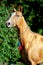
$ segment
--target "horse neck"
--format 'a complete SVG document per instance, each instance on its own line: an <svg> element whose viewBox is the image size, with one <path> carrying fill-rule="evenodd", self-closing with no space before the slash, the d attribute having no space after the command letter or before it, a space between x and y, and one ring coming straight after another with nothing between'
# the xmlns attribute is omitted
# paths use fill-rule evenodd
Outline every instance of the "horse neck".
<svg viewBox="0 0 43 65"><path fill-rule="evenodd" d="M27 27L30 32L30 29L26 22L24 18L20 19L22 20L17 24L18 30L19 28L20 33L24 33L25 31L26 29L27 31Z"/></svg>
<svg viewBox="0 0 43 65"><path fill-rule="evenodd" d="M18 27L19 30L19 33L20 33L20 39L22 43L22 46L24 46L27 51L27 49L30 46L30 43L25 42L27 41L27 37L28 37L28 42L30 41L30 36L32 34L30 29L26 22L26 23L24 18L18 23L17 27ZM27 43L28 46L26 46L26 43ZM29 37L28 36L29 36ZM25 40L25 41L24 41ZM25 46L26 46L26 47Z"/></svg>

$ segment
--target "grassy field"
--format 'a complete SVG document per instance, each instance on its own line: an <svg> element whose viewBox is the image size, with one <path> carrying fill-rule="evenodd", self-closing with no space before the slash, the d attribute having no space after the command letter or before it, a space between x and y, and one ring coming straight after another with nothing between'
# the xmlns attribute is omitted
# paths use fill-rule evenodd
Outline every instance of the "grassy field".
<svg viewBox="0 0 43 65"><path fill-rule="evenodd" d="M21 56L18 49L18 40L19 42L18 36L18 32L17 28L7 28L5 24L5 23L9 18L10 17L12 12L13 12L14 7L17 9L20 4L23 8L23 17L24 15L26 22L27 20L27 23L30 27L32 31L37 32L43 35L43 0L39 0L41 1L37 0L36 1L34 0L26 0L28 1L24 0L26 1L20 0L16 1L18 0L13 1L15 0L8 0L10 1L6 0L1 0L3 1L0 0L0 65L25 65L25 63L20 62L22 61L18 62L18 61L21 57Z"/></svg>

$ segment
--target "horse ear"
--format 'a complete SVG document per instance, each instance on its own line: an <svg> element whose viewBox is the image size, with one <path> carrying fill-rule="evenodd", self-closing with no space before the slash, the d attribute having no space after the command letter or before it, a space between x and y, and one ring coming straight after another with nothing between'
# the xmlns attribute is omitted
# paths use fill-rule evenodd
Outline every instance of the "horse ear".
<svg viewBox="0 0 43 65"><path fill-rule="evenodd" d="M16 9L14 8L13 12L16 12Z"/></svg>
<svg viewBox="0 0 43 65"><path fill-rule="evenodd" d="M23 7L21 6L19 6L18 9L18 11L22 12Z"/></svg>

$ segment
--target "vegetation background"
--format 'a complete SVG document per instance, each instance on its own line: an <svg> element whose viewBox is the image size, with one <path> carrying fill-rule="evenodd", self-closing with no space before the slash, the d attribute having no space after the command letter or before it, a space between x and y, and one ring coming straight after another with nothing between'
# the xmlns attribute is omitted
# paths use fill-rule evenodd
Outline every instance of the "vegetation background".
<svg viewBox="0 0 43 65"><path fill-rule="evenodd" d="M17 28L7 28L5 24L5 23L9 18L10 17L12 12L13 12L14 7L17 9L20 4L23 8L23 16L24 16L27 23L30 27L32 31L36 32L43 35L43 0L0 0L0 65L26 65L24 63L20 62L19 61L20 57L21 58L18 48L18 40L19 42L18 37L18 36L17 32L18 34L17 30L18 32Z"/></svg>

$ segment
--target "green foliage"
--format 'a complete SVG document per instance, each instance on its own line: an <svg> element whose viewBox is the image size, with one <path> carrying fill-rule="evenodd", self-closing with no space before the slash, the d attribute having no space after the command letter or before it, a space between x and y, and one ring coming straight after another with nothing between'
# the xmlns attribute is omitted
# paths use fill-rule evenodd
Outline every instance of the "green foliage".
<svg viewBox="0 0 43 65"><path fill-rule="evenodd" d="M9 20L10 14L11 14L14 7L17 9L20 4L23 8L23 15L25 18L27 22L31 29L35 32L37 32L43 35L43 10L42 12L43 6L43 0L35 0L37 1L33 0L24 0L26 1L22 0L4 0L0 1L0 65L1 65L5 62L7 62L8 65L12 64L13 65L25 65L21 62L18 62L18 59L21 58L18 48L17 42L18 44L18 39L17 30L18 32L17 28L7 28L5 24L5 23L7 20L8 18ZM14 4L13 5L13 3L14 3Z"/></svg>
<svg viewBox="0 0 43 65"><path fill-rule="evenodd" d="M12 8L8 7L8 9L3 3L0 7L0 61L3 62L7 62L12 61L10 62L15 62L19 59L17 58L20 58L20 54L19 53L17 44L18 42L17 33L17 29L15 28L16 29L11 28L10 30L10 28L8 29L5 24L6 20L10 17L10 13L8 12L13 8L11 7ZM9 9L10 9L10 10L9 11ZM10 61L10 59L11 59L11 60Z"/></svg>

